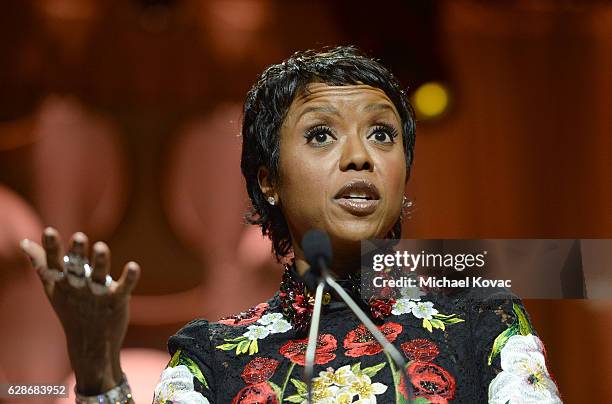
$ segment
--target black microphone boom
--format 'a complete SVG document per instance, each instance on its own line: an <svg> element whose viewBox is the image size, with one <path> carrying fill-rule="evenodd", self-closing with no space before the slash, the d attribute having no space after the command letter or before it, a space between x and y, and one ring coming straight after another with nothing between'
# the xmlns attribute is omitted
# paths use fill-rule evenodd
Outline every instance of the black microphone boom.
<svg viewBox="0 0 612 404"><path fill-rule="evenodd" d="M307 261L310 265L310 269L303 276L306 286L312 290L316 288L314 304L309 332L307 348L305 355L304 376L307 386L307 403L312 404L312 385L314 365L322 305L322 299L325 286L325 277L328 276L328 268L332 258L331 247L331 243L328 235L320 230L310 230L304 236L302 240L302 250Z"/></svg>
<svg viewBox="0 0 612 404"><path fill-rule="evenodd" d="M322 297L325 286L329 285L347 305L350 309L370 332L395 364L396 368L401 372L406 381L405 385L408 393L408 400L411 404L414 391L409 376L406 371L406 362L402 355L394 345L388 341L384 335L350 296L334 279L329 270L332 259L332 250L329 236L321 230L309 230L302 239L302 249L305 258L310 265L310 269L303 275L307 287L312 290L316 290L305 358L304 375L307 386L307 402L312 404L312 383L316 350L322 305Z"/></svg>

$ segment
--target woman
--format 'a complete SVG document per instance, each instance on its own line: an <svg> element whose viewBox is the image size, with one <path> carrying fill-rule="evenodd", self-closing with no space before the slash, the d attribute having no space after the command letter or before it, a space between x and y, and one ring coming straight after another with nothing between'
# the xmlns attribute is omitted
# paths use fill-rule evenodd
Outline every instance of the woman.
<svg viewBox="0 0 612 404"><path fill-rule="evenodd" d="M542 343L535 335L521 302L506 296L484 301L463 297L412 293L399 299L362 299L359 292L360 240L378 238L400 238L404 193L413 158L414 118L405 93L388 69L349 46L321 52L303 52L267 69L250 91L244 104L242 169L253 208L247 219L272 240L273 252L285 268L279 291L271 299L237 315L214 322L198 319L187 324L167 342L171 358L154 392L154 403L250 403L305 402L308 393L302 375L313 296L299 278L308 269L299 242L308 230L318 227L329 234L333 249L333 270L343 285L371 315L387 338L406 355L411 389L373 337L334 294L326 294L317 346L313 401L318 402L407 402L411 390L420 403L466 402L473 403L560 402L557 389L547 371ZM81 233L74 234L65 260L57 232L49 227L43 234L43 247L26 240L21 245L40 273L48 295L66 331L70 357L77 378L78 401L91 402L109 396L119 402L130 402L129 388L120 368L119 352L126 328L128 298L141 273L137 263L127 264L119 281L109 279L109 248L100 241L93 246L91 275L87 278L83 263L88 255L88 239Z"/></svg>

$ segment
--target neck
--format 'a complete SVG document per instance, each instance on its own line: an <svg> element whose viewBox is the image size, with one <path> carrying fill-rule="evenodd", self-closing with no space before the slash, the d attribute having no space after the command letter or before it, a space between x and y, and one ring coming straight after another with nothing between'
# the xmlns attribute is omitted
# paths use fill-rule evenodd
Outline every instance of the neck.
<svg viewBox="0 0 612 404"><path fill-rule="evenodd" d="M340 256L334 256L331 268L330 269L333 275L341 278L345 277L349 274L358 272L360 269L360 254L359 252L349 255L345 254ZM298 274L303 275L308 270L310 266L304 258L301 251L295 251L295 266Z"/></svg>

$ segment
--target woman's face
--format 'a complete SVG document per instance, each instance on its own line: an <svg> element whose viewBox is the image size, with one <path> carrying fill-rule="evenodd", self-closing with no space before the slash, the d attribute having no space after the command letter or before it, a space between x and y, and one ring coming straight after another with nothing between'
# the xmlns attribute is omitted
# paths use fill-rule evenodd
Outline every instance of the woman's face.
<svg viewBox="0 0 612 404"><path fill-rule="evenodd" d="M330 235L335 254L348 247L353 253L360 240L372 238L383 238L397 221L400 212L406 179L406 166L400 117L393 103L382 90L366 85L331 86L321 83L310 83L308 91L297 95L291 105L281 129L279 179L274 188L294 241L299 243L305 232L313 228L322 229Z"/></svg>

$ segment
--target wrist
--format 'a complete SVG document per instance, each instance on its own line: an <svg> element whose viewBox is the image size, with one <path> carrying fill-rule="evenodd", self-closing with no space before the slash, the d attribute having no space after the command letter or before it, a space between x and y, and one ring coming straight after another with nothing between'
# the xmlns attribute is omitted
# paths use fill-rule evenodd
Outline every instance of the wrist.
<svg viewBox="0 0 612 404"><path fill-rule="evenodd" d="M107 391L120 384L123 378L123 373L120 365L119 354L115 354L95 355L70 355L71 359L72 367L75 373L76 385L75 389L81 394L86 395L95 395Z"/></svg>
<svg viewBox="0 0 612 404"><path fill-rule="evenodd" d="M122 380L121 376L117 377L114 372L106 369L97 370L93 370L79 371L75 370L75 378L76 380L75 391L82 395L88 396L100 394L109 390L121 384Z"/></svg>
<svg viewBox="0 0 612 404"><path fill-rule="evenodd" d="M91 341L91 343L85 338L72 338L68 337L66 342L68 346L68 353L76 381L76 390L83 395L94 395L111 389L121 383L123 375L119 358L119 348L112 346L107 339L102 338Z"/></svg>
<svg viewBox="0 0 612 404"><path fill-rule="evenodd" d="M88 394L90 395L82 394L75 385L76 404L124 404L133 403L131 389L126 378L125 374L122 374L120 381L117 385L98 394Z"/></svg>

